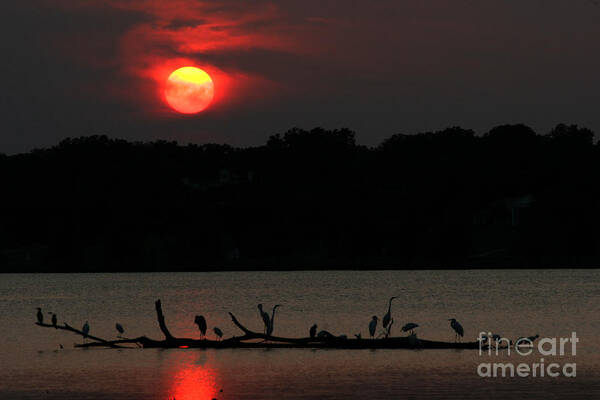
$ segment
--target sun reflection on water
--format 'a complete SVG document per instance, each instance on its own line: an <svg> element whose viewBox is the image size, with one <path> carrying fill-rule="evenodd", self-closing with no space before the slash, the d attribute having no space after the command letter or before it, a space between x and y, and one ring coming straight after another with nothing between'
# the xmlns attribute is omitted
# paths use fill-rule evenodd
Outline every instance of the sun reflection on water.
<svg viewBox="0 0 600 400"><path fill-rule="evenodd" d="M168 398L170 400L210 400L217 397L218 392L216 371L203 365L196 365L189 361L188 363L182 364L181 368L177 371L172 379L172 384Z"/></svg>

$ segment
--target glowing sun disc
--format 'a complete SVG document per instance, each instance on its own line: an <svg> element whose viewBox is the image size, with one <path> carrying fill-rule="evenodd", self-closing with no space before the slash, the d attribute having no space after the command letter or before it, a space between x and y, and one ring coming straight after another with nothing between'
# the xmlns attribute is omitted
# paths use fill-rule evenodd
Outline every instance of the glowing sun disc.
<svg viewBox="0 0 600 400"><path fill-rule="evenodd" d="M164 93L167 103L176 111L187 114L193 114L202 111L208 107L213 99L214 95L214 84L210 76L204 71L196 67L187 66L178 69L172 72L167 80Z"/></svg>

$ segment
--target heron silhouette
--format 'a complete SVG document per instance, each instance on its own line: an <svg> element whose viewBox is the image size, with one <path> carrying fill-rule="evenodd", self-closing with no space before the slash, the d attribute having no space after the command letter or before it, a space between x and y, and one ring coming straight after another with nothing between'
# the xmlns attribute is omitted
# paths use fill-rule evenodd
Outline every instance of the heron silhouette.
<svg viewBox="0 0 600 400"><path fill-rule="evenodd" d="M454 318L450 319L449 319L451 328L455 331L455 342L460 340L464 335L464 330L461 324Z"/></svg>
<svg viewBox="0 0 600 400"><path fill-rule="evenodd" d="M391 297L389 300L388 306L388 310L386 314L384 316L382 320L382 325L384 329L386 329L391 320L391 309L392 301L398 297Z"/></svg>
<svg viewBox="0 0 600 400"><path fill-rule="evenodd" d="M82 332L84 335L83 339L85 344L85 339L86 339L89 333L90 328L89 325L88 321L86 321L82 328Z"/></svg>
<svg viewBox="0 0 600 400"><path fill-rule="evenodd" d="M205 338L207 327L206 319L201 315L196 315L194 321L200 331L201 335L200 338Z"/></svg>
<svg viewBox="0 0 600 400"><path fill-rule="evenodd" d="M37 319L38 323L42 324L43 322L43 312L42 314L41 308L37 307Z"/></svg>
<svg viewBox="0 0 600 400"><path fill-rule="evenodd" d="M310 338L315 338L317 330L317 324L315 324L309 329Z"/></svg>
<svg viewBox="0 0 600 400"><path fill-rule="evenodd" d="M280 305L275 305L273 308L272 313L267 330L266 334L268 335L266 336L271 336L273 332L274 328L274 322L275 312L278 307L280 307Z"/></svg>
<svg viewBox="0 0 600 400"><path fill-rule="evenodd" d="M377 316L373 316L371 321L369 324L369 332L372 340L374 337L376 330L378 319L378 317Z"/></svg>
<svg viewBox="0 0 600 400"><path fill-rule="evenodd" d="M214 327L213 330L215 334L219 339L219 340L222 339L223 335L223 333L220 328L216 327Z"/></svg>
<svg viewBox="0 0 600 400"><path fill-rule="evenodd" d="M268 314L268 313L263 310L263 304L258 304L257 307L259 311L264 324L264 328L263 333L266 334L270 323L270 318Z"/></svg>

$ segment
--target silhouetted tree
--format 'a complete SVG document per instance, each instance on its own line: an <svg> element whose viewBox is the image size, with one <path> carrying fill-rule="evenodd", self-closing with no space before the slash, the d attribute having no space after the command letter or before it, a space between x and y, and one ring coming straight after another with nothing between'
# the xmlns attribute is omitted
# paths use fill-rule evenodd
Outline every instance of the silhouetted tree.
<svg viewBox="0 0 600 400"><path fill-rule="evenodd" d="M393 135L374 148L358 145L353 130L295 129L271 136L265 145L247 148L213 144L182 146L173 141L129 142L100 135L66 139L53 147L10 156L0 155L0 176L3 186L0 213L0 264L14 270L148 270L218 268L225 266L325 267L498 265L502 266L591 265L600 263L600 209L600 149L589 129L561 124L542 137L525 125L501 125L478 137L472 130L455 127L433 132Z"/></svg>

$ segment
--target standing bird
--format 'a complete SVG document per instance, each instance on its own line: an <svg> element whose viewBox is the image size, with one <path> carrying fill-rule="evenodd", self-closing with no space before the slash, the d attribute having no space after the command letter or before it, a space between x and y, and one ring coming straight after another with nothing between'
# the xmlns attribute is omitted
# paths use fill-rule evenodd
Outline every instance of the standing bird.
<svg viewBox="0 0 600 400"><path fill-rule="evenodd" d="M213 330L216 336L220 339L222 339L223 335L223 332L218 327L214 327Z"/></svg>
<svg viewBox="0 0 600 400"><path fill-rule="evenodd" d="M88 321L86 321L82 328L82 332L84 335L84 344L87 337L90 329Z"/></svg>
<svg viewBox="0 0 600 400"><path fill-rule="evenodd" d="M401 330L404 332L409 332L409 330L411 334L414 334L414 329L418 327L419 327L419 325L415 323L408 323L402 327Z"/></svg>
<svg viewBox="0 0 600 400"><path fill-rule="evenodd" d="M273 307L272 314L272 315L270 319L266 334L268 335L266 336L271 336L272 332L273 334L274 326L274 322L275 310L281 305L276 305Z"/></svg>
<svg viewBox="0 0 600 400"><path fill-rule="evenodd" d="M377 316L373 316L371 321L369 324L369 332L372 339L373 339L375 334L378 320L378 318Z"/></svg>
<svg viewBox="0 0 600 400"><path fill-rule="evenodd" d="M57 317L55 313L53 313L51 318L52 326L56 328L54 329L57 329Z"/></svg>
<svg viewBox="0 0 600 400"><path fill-rule="evenodd" d="M116 330L118 331L119 335L122 335L124 333L124 329L122 325L120 323L116 323L115 326Z"/></svg>
<svg viewBox="0 0 600 400"><path fill-rule="evenodd" d="M263 309L263 305L259 303L257 307L259 311L264 324L264 329L263 333L267 334L266 333L270 323L270 319L268 313L264 312Z"/></svg>
<svg viewBox="0 0 600 400"><path fill-rule="evenodd" d="M42 324L43 322L43 314L41 310L41 308L37 307L37 320L39 324Z"/></svg>
<svg viewBox="0 0 600 400"><path fill-rule="evenodd" d="M382 325L384 329L386 329L391 320L391 308L392 300L396 299L398 297L391 297L389 301L388 307L388 311L387 312L384 316L382 321Z"/></svg>
<svg viewBox="0 0 600 400"><path fill-rule="evenodd" d="M447 320L452 322L450 324L451 328L455 331L455 341L459 340L459 336L462 337L464 336L464 330L461 324L454 318L450 319Z"/></svg>
<svg viewBox="0 0 600 400"><path fill-rule="evenodd" d="M207 328L207 324L205 319L204 316L200 315L196 315L194 321L194 322L198 327L200 331L201 334L200 338L205 338L205 336Z"/></svg>
<svg viewBox="0 0 600 400"><path fill-rule="evenodd" d="M314 324L310 329L309 334L310 332L310 338L315 338L317 329L317 324Z"/></svg>

